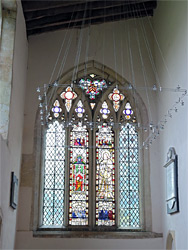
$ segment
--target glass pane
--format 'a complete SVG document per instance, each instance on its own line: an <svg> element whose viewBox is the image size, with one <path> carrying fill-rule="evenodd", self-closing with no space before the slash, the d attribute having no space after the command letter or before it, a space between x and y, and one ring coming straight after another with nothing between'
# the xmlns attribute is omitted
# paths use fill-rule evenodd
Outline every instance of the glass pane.
<svg viewBox="0 0 188 250"><path fill-rule="evenodd" d="M136 131L134 126L127 124L121 128L119 139L119 149L120 147L119 156L119 197L120 215L119 219L121 228L136 228L140 226L140 213L139 209L140 205L139 196L139 173L138 150L138 135Z"/></svg>
<svg viewBox="0 0 188 250"><path fill-rule="evenodd" d="M70 156L70 185L69 208L69 225L88 225L88 176L89 178L88 169L89 154L88 149L88 133L85 126L80 125L75 125L71 133L70 138L70 145L71 149Z"/></svg>
<svg viewBox="0 0 188 250"><path fill-rule="evenodd" d="M114 134L110 127L106 126L106 127L101 126L96 134L96 225L101 226L111 226L115 225L115 174L114 151Z"/></svg>
<svg viewBox="0 0 188 250"><path fill-rule="evenodd" d="M65 160L65 131L62 124L61 125L58 121L54 121L49 127L46 132L45 139L45 147L44 170L44 180L43 203L43 208L42 225L63 225L64 207L64 182Z"/></svg>

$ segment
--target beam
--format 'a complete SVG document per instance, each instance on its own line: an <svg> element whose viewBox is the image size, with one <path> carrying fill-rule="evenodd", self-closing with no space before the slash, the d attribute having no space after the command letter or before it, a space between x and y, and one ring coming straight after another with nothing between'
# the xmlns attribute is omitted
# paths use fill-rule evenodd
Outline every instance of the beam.
<svg viewBox="0 0 188 250"><path fill-rule="evenodd" d="M61 29L74 28L82 28L82 21L78 21L80 22L72 23L70 25L66 24L55 25L53 26L39 27L35 29L30 30L29 29L27 33L28 35L29 36L43 33L57 30ZM105 18L105 22L110 22L114 21L125 20L133 18L137 18L144 17L146 16L146 12L145 11L141 11L138 16L134 14L136 13L132 13L114 16L113 19L110 17ZM87 20L85 22L84 27L90 26L91 25L104 23L104 18L97 18L99 19ZM153 15L153 10L149 10L148 12L147 10L147 16L154 16Z"/></svg>
<svg viewBox="0 0 188 250"><path fill-rule="evenodd" d="M48 17L60 14L70 13L73 11L73 7L71 6L66 6L56 8L58 7L51 8L44 10L38 10L31 12L26 12L25 15L25 20L28 21L41 18L44 17ZM102 9L106 9L110 7L122 6L124 2L120 1L106 1L108 2L101 1L98 1L89 3L87 9L90 10ZM76 11L84 11L85 9L85 3L81 3L83 4L77 4L76 7ZM132 1L131 3L133 3Z"/></svg>
<svg viewBox="0 0 188 250"><path fill-rule="evenodd" d="M101 18L103 19L103 20L110 16L113 21L113 15L119 15L121 14L126 15L130 13L134 13L134 15L137 15L137 12L151 10L156 7L156 2L148 2L143 5L144 4L136 4L131 6L125 6L117 7L113 8L113 7L109 8L107 12L102 9L98 10L91 10L93 11L88 10L86 11L85 20L85 21L90 20ZM73 13L72 19L71 21L71 17L72 13L67 14L63 15L59 14L49 18L49 17L45 18L45 17L38 20L35 20L26 22L26 24L27 30L31 30L33 29L52 26L56 25L60 25L73 23L83 21L84 11L80 12L77 12Z"/></svg>

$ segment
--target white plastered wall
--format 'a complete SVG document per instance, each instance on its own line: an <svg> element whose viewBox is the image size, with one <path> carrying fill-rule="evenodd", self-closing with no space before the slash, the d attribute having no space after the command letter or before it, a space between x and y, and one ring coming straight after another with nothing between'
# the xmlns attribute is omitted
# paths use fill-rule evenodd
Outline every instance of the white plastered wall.
<svg viewBox="0 0 188 250"><path fill-rule="evenodd" d="M160 185L163 191L161 196L162 206L162 222L164 238L163 246L165 249L169 231L172 231L174 236L173 249L188 249L188 242L187 238L188 232L188 217L187 213L188 207L188 197L187 192L188 188L188 184L187 180L188 176L187 168L188 164L188 156L187 152L188 148L188 136L187 132L188 124L188 110L187 95L184 100L185 106L177 105L178 110L177 114L173 112L172 118L169 118L164 130L159 138L158 157L158 169L161 173ZM156 42L154 40L156 63L162 87L171 88L176 88L179 84L182 89L188 89L188 78L187 73L188 65L187 61L188 53L187 49L188 45L187 34L188 36L188 24L187 20L188 12L187 1L160 1L154 17L154 24L156 36L161 50L161 54ZM179 200L180 212L173 215L168 215L167 212L165 199L166 181L165 170L162 166L166 163L167 154L169 147L174 147L178 156L178 174ZM165 112L177 99L177 94L167 92L159 94L158 105L158 114L159 118L162 117ZM165 64L162 58L163 55L165 62Z"/></svg>
<svg viewBox="0 0 188 250"><path fill-rule="evenodd" d="M0 138L1 154L0 158L1 168L0 176L1 200L1 207L2 225L0 237L0 245L1 249L13 249L14 245L16 228L16 220L17 210L14 210L9 206L10 202L10 194L11 174L12 170L19 179L20 172L21 158L22 140L23 124L24 116L25 86L26 78L27 56L27 42L25 28L25 24L22 11L20 2L18 2L17 11L16 32L15 39L13 65L12 87L12 91L10 105L10 114L8 136L8 140L3 140L1 136Z"/></svg>

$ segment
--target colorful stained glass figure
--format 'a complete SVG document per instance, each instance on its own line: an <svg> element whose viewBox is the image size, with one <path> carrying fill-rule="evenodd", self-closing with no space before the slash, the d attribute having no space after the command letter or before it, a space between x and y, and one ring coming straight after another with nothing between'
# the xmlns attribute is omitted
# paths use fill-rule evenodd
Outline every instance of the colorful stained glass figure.
<svg viewBox="0 0 188 250"><path fill-rule="evenodd" d="M80 79L79 84L82 89L86 90L86 94L88 94L90 99L94 100L97 94L98 96L100 92L98 91L102 91L105 88L107 88L107 84L105 80L97 80L91 81L90 79L84 80L85 79Z"/></svg>
<svg viewBox="0 0 188 250"><path fill-rule="evenodd" d="M55 226L63 225L64 219L64 202L65 184L64 180L65 172L65 131L63 125L56 120L54 120L49 126L46 132L45 137L45 144L44 167L44 175L43 194L43 198L42 221L42 225L49 226Z"/></svg>
<svg viewBox="0 0 188 250"><path fill-rule="evenodd" d="M91 109L93 110L96 104L97 103L90 103Z"/></svg>
<svg viewBox="0 0 188 250"><path fill-rule="evenodd" d="M85 126L80 123L78 125L74 125L70 137L70 144L71 148L70 155L70 183L69 206L69 225L88 225L88 180L89 176L88 174L89 162L88 139L88 133Z"/></svg>
<svg viewBox="0 0 188 250"><path fill-rule="evenodd" d="M135 128L135 126L127 123L127 124L121 127L119 138L119 197L120 219L119 223L121 228L125 228L127 227L132 228L136 228L140 227L140 211L139 188L139 159L138 155L139 151L138 144L138 134Z"/></svg>
<svg viewBox="0 0 188 250"><path fill-rule="evenodd" d="M60 104L58 100L55 100L54 105L53 103L54 108L53 106L52 111L54 113L54 117L56 118L59 117L59 113L62 112L62 108L60 108Z"/></svg>
<svg viewBox="0 0 188 250"><path fill-rule="evenodd" d="M96 134L96 225L101 226L115 226L115 173L114 152L115 154L114 147L114 134L111 127L107 126L100 126L98 131Z"/></svg>
<svg viewBox="0 0 188 250"><path fill-rule="evenodd" d="M84 110L82 102L80 99L77 105L77 109L76 107L75 112L76 112L78 117L80 118L84 116L83 115L85 112L85 108Z"/></svg>
<svg viewBox="0 0 188 250"><path fill-rule="evenodd" d="M128 121L130 119L132 114L133 114L133 112L131 108L131 106L129 102L127 102L125 106L125 110L123 110L124 115L125 113L125 117Z"/></svg>
<svg viewBox="0 0 188 250"><path fill-rule="evenodd" d="M110 109L109 111L108 106L105 100L102 105L102 109L100 109L100 113L102 114L103 119L107 119L109 114L110 114Z"/></svg>
<svg viewBox="0 0 188 250"><path fill-rule="evenodd" d="M120 105L120 101L121 101L126 97L122 94L120 94L120 91L116 88L115 87L112 94L111 92L108 96L109 99L113 101L113 107L116 113L119 109Z"/></svg>
<svg viewBox="0 0 188 250"><path fill-rule="evenodd" d="M77 96L78 95L74 92L73 92L71 87L69 85L66 89L66 91L61 93L60 96L62 99L65 99L65 105L68 113L70 111L72 104L72 100L74 100Z"/></svg>

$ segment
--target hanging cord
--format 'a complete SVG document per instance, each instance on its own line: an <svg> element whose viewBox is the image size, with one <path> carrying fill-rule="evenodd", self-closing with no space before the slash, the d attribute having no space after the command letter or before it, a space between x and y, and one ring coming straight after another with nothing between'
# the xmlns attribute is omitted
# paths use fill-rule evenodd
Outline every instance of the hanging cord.
<svg viewBox="0 0 188 250"><path fill-rule="evenodd" d="M68 28L67 29L62 43L61 46L58 56L53 69L49 82L50 85L51 82L53 77L58 63L62 52L63 46L64 48L65 41L67 37L67 36L70 26L73 16L73 15L75 12L76 5L75 4L74 9L72 13L70 21L68 25Z"/></svg>
<svg viewBox="0 0 188 250"><path fill-rule="evenodd" d="M160 90L161 86L158 73L156 67L155 63L151 50L147 36L145 26L142 18L141 17L139 24L139 25L141 28L142 32L146 47L149 57L152 67L156 80L157 83L159 87ZM138 11L136 9L138 17L140 13L140 17L141 16L141 12L139 10L139 14Z"/></svg>
<svg viewBox="0 0 188 250"><path fill-rule="evenodd" d="M62 61L59 71L57 75L57 79L59 79L63 71L67 57L69 52L70 46L72 42L72 39L74 31L73 28L69 38L67 47L64 55ZM49 100L47 104L47 105L49 104L56 93L58 87L58 83L56 87L55 85L52 90L52 92L49 98L47 99ZM69 25L65 35L63 43L61 47L61 52L63 47L63 46L69 30L71 21L72 21L73 15L72 13L71 19L69 23ZM74 27L76 22L75 21L73 26ZM74 9L75 11L75 8Z"/></svg>
<svg viewBox="0 0 188 250"><path fill-rule="evenodd" d="M44 88L44 94L45 98L44 99L45 107L45 111L44 111L46 123L48 124L48 106L50 102L51 104L51 101L57 90L57 87L58 85L52 89L51 93L48 97L48 101L47 98L47 91L49 87L55 72L58 63L64 46L70 26L70 24L72 20L74 12L76 7L74 7L74 10L71 16L71 19L69 23L68 27L66 31L65 36L61 45L60 51L59 51L57 59L55 64L50 78L49 81L48 85L45 85ZM59 78L59 75L58 76Z"/></svg>
<svg viewBox="0 0 188 250"><path fill-rule="evenodd" d="M82 42L83 38L83 35L84 29L83 29L85 24L85 20L87 9L87 2L86 0L84 14L81 27L79 38L77 50L77 53L75 59L74 68L72 78L72 84L76 78L76 77L78 70L78 65L80 57L81 49Z"/></svg>
<svg viewBox="0 0 188 250"><path fill-rule="evenodd" d="M104 61L105 55L105 51L104 53L105 49L105 25L106 17L105 19L106 13L106 0L105 0L105 4L103 14L104 12L103 21L103 28L104 26L103 31L103 46L102 44L103 50L102 56L103 66L103 81L105 77L104 67L105 69ZM104 101L104 97L103 93L104 89L102 87L101 93L102 99L101 97L102 105ZM101 27L102 29L102 24Z"/></svg>
<svg viewBox="0 0 188 250"><path fill-rule="evenodd" d="M170 81L172 81L172 77L171 76L167 65L161 49L158 41L154 30L149 18L147 14L147 12L144 2L143 4L144 10L145 10L149 25L150 25L153 35L157 45L163 61L165 67L167 71L168 75L170 79Z"/></svg>
<svg viewBox="0 0 188 250"><path fill-rule="evenodd" d="M149 118L151 119L149 119L152 123L152 115L150 103L148 91L147 80L147 78L144 64L141 50L139 37L138 35L138 31L136 28L136 36L139 50L140 60L141 58L141 63L143 74L145 87L146 89L146 93L148 105L149 113Z"/></svg>
<svg viewBox="0 0 188 250"><path fill-rule="evenodd" d="M87 74L87 68L86 63L88 62L89 54L89 49L90 37L91 23L91 19L90 17L89 23L87 35L86 51L85 56L85 65L84 74L85 78ZM89 15L91 18L91 7L90 5L89 11ZM92 3L89 4L92 5Z"/></svg>
<svg viewBox="0 0 188 250"><path fill-rule="evenodd" d="M115 75L116 85L117 83L117 63L116 52L117 54L116 50L116 46L115 33L115 16L114 18L115 14L114 13L113 18L113 43L114 57L115 71Z"/></svg>
<svg viewBox="0 0 188 250"><path fill-rule="evenodd" d="M131 38L130 33L130 25L128 20L128 49L130 60L130 66L132 78L132 83L133 87L130 91L132 92L133 99L135 104L136 114L139 114L139 110L138 105L139 107L138 103L136 91L136 85L134 71L134 66L133 61L132 50L130 38ZM129 6L128 7L130 11L131 9L131 5L129 2Z"/></svg>
<svg viewBox="0 0 188 250"><path fill-rule="evenodd" d="M144 23L143 18L141 18L139 22L139 26L142 32L142 36L144 40L146 49L147 49L148 54L151 64L154 74L156 81L157 84L155 85L154 83L153 88L157 85L159 89L160 92L161 90L161 86L159 77L155 63L152 52L151 51L151 50L148 39ZM156 94L156 99L158 103L162 101L160 99L159 101L159 96L157 95ZM136 9L138 17L140 15L141 17L141 13L140 10L138 14L138 11ZM154 91L152 92L155 93ZM156 89L152 89L154 90ZM152 93L151 94L152 96ZM152 99L153 101L153 98Z"/></svg>

